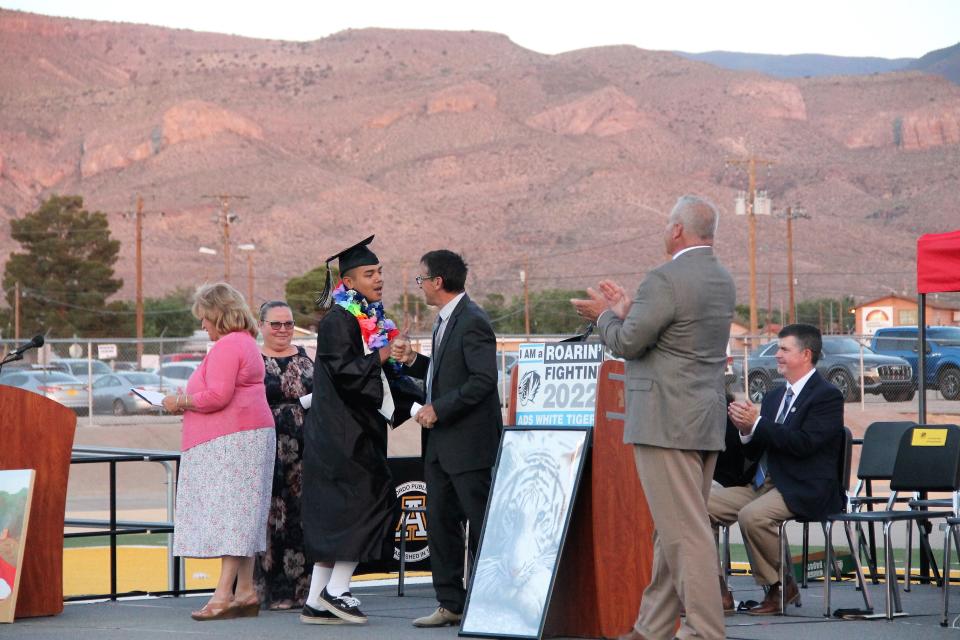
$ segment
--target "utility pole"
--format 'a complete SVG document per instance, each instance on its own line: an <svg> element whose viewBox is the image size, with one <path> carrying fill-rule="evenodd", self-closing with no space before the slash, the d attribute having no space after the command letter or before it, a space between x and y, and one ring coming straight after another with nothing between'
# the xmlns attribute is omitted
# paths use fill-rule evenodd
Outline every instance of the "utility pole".
<svg viewBox="0 0 960 640"><path fill-rule="evenodd" d="M254 243L238 244L238 250L244 251L247 255L247 271L248 295L247 299L249 307L253 310L254 306L254 277L253 256L256 246Z"/></svg>
<svg viewBox="0 0 960 640"><path fill-rule="evenodd" d="M239 217L229 211L229 204L232 199L245 199L249 196L232 194L218 194L214 195L203 195L202 198L216 198L220 203L220 212L214 219L221 227L223 242L224 264L224 281L229 283L231 275L230 252L230 228L231 224L238 221Z"/></svg>
<svg viewBox="0 0 960 640"><path fill-rule="evenodd" d="M772 321L772 275L768 272L768 295L766 309L766 319L765 324L768 328Z"/></svg>
<svg viewBox="0 0 960 640"><path fill-rule="evenodd" d="M15 281L15 288L14 304L15 308L14 312L15 320L15 325L14 338L16 343L19 344L21 333L21 325L20 321L21 317L21 293L19 281Z"/></svg>
<svg viewBox="0 0 960 640"><path fill-rule="evenodd" d="M402 277L403 287L402 292L403 322L402 326L408 326L408 268L406 264L402 268Z"/></svg>
<svg viewBox="0 0 960 640"><path fill-rule="evenodd" d="M749 284L750 294L750 333L755 336L758 332L756 281L756 215L770 215L770 201L765 192L761 192L759 202L756 187L756 169L757 165L769 167L773 165L772 161L751 156L746 159L727 159L726 164L731 165L746 167L748 174L748 191L738 196L736 211L737 215L746 215L748 219Z"/></svg>
<svg viewBox="0 0 960 640"><path fill-rule="evenodd" d="M525 334L529 339L530 333L530 324L529 301L528 272L528 262L527 258L524 258L524 267L520 272L520 278L524 288L524 312Z"/></svg>
<svg viewBox="0 0 960 640"><path fill-rule="evenodd" d="M787 258L790 324L796 323L796 311L794 290L795 282L794 273L792 219L799 218L809 219L809 217L801 207L791 207L787 206L784 216L786 220Z"/></svg>
<svg viewBox="0 0 960 640"><path fill-rule="evenodd" d="M136 299L135 303L136 317L136 335L137 339L136 352L137 368L141 367L143 352L144 324L143 281L142 266L142 231L143 199L139 193L136 199L135 224L135 257Z"/></svg>

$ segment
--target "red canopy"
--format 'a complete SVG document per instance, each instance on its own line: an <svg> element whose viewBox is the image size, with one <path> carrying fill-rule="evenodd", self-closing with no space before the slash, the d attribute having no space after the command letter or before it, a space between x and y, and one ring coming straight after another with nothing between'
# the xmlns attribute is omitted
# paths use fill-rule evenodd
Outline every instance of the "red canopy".
<svg viewBox="0 0 960 640"><path fill-rule="evenodd" d="M917 242L917 279L918 293L923 294L941 292L953 292L960 291L960 230L939 234L927 234L920 237Z"/></svg>

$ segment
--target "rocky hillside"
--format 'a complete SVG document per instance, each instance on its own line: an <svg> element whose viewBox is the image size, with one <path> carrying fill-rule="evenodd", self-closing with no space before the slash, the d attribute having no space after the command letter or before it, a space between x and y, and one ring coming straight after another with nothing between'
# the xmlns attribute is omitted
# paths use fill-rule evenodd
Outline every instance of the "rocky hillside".
<svg viewBox="0 0 960 640"><path fill-rule="evenodd" d="M480 32L348 31L311 43L279 42L133 25L59 19L0 10L0 197L0 230L52 192L83 195L89 207L110 213L113 233L124 242L119 269L129 298L133 284L133 223L126 217L138 192L146 199L145 248L148 296L222 275L222 259L197 253L199 245L219 246L215 194L244 195L230 206L239 218L230 231L234 242L254 242L257 298L279 295L286 279L372 232L388 273L388 303L398 299L404 269L412 292L417 259L424 250L447 245L464 253L473 267L469 287L476 293L519 291L519 269L527 268L533 287L582 287L609 273L631 286L662 259L663 215L682 192L708 194L725 209L717 247L736 277L742 301L747 299L746 223L733 215L734 196L748 183L745 172L725 162L753 154L776 163L758 175L758 186L772 193L775 208L801 204L812 218L794 224L799 298L913 290L916 235L958 228L956 196L960 189L960 87L940 77L915 72L791 80L726 70L669 53L610 46L549 56L522 49L501 35ZM776 306L786 298L784 222L773 218L758 220L760 300ZM1 231L0 256L16 248L7 231ZM233 273L246 274L238 255Z"/></svg>

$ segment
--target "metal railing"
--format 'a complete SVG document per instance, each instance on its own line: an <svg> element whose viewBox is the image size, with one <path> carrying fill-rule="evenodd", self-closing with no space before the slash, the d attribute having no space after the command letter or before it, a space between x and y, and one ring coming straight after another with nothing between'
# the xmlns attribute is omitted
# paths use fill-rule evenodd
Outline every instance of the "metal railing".
<svg viewBox="0 0 960 640"><path fill-rule="evenodd" d="M180 452L170 451L78 446L73 448L70 464L107 464L109 468L109 519L65 519L65 528L89 529L85 531L64 533L64 539L109 536L109 563L110 591L103 594L88 594L66 597L65 601L99 600L144 595L169 595L178 596L185 593L210 591L207 589L189 591L184 588L183 559L173 556L172 537L168 534L167 545L168 590L159 592L138 590L119 593L117 580L118 568L117 549L119 536L150 533L173 534L177 474L180 460ZM127 462L153 462L163 466L166 474L167 493L166 498L166 519L162 521L147 521L117 520L117 464Z"/></svg>

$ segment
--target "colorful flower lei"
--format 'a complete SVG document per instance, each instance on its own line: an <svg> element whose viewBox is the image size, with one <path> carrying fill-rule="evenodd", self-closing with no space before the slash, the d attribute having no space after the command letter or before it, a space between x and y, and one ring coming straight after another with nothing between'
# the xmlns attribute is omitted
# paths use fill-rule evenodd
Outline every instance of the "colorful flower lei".
<svg viewBox="0 0 960 640"><path fill-rule="evenodd" d="M356 290L346 288L342 280L332 293L333 300L357 319L361 332L363 341L371 351L376 351L381 348L388 345L390 341L398 335L399 331L393 321L386 318L382 302L368 303L366 299L360 296ZM399 371L401 365L391 358L389 362L394 369Z"/></svg>

